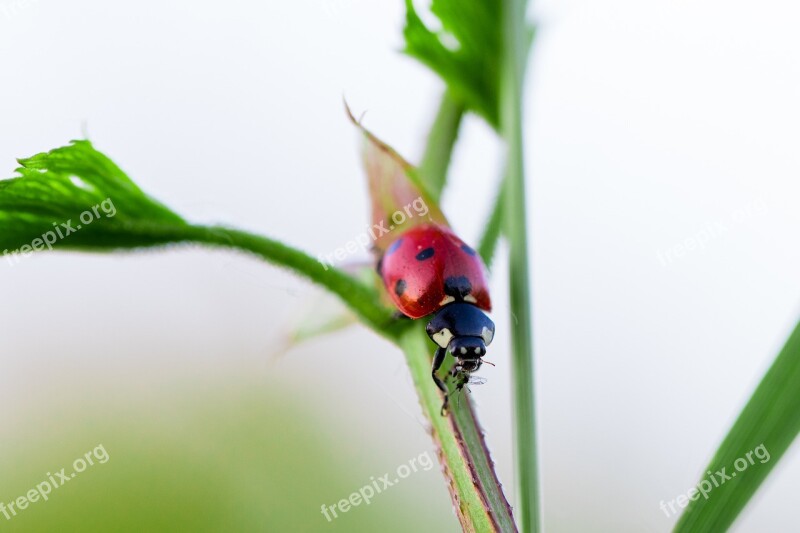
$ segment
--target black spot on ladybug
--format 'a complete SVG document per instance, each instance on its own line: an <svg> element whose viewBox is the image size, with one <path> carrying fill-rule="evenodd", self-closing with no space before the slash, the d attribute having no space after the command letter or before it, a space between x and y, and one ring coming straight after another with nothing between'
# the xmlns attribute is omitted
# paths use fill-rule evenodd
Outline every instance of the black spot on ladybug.
<svg viewBox="0 0 800 533"><path fill-rule="evenodd" d="M471 282L464 276L453 276L445 279L444 288L445 295L451 296L457 300L463 300L465 296L469 295L472 290Z"/></svg>
<svg viewBox="0 0 800 533"><path fill-rule="evenodd" d="M472 256L476 256L476 251L472 248L466 244L461 244L461 249L468 254Z"/></svg>
<svg viewBox="0 0 800 533"><path fill-rule="evenodd" d="M434 255L434 248L430 247L425 249L424 249L417 254L415 258L419 261L422 261L428 259Z"/></svg>
<svg viewBox="0 0 800 533"><path fill-rule="evenodd" d="M390 246L387 250L385 255L389 255L393 253L401 246L403 239L399 238L390 245Z"/></svg>
<svg viewBox="0 0 800 533"><path fill-rule="evenodd" d="M401 296L405 291L407 287L407 282L403 279L399 279L396 283L394 290L397 296Z"/></svg>

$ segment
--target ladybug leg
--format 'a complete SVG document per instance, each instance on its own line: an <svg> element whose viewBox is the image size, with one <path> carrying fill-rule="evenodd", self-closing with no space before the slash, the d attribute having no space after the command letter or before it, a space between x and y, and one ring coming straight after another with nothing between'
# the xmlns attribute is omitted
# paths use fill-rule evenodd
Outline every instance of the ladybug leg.
<svg viewBox="0 0 800 533"><path fill-rule="evenodd" d="M444 383L436 374L443 363L446 355L446 349L442 348L437 348L433 359L431 376L433 380L438 388L444 393L444 401L441 410L441 415L444 416L448 405L448 392Z"/></svg>

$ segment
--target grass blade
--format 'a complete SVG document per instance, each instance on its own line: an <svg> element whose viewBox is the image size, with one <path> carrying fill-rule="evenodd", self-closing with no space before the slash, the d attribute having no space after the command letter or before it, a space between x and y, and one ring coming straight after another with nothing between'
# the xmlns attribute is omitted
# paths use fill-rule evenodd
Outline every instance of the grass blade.
<svg viewBox="0 0 800 533"><path fill-rule="evenodd" d="M722 468L727 468L727 474L737 472L734 477L707 493L708 499L698 496L696 500L690 501L674 530L679 533L700 533L725 531L731 525L761 484L776 465L800 431L800 324L798 324L774 362L758 386L714 456L706 471L715 473ZM739 472L734 464L762 443L768 452L769 460L760 465L757 458L753 464Z"/></svg>

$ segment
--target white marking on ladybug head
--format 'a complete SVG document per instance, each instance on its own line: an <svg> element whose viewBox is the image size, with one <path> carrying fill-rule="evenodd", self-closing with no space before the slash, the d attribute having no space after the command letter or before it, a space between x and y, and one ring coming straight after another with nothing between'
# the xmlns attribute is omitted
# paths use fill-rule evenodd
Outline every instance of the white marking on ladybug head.
<svg viewBox="0 0 800 533"><path fill-rule="evenodd" d="M474 353L476 354L480 354L480 350L481 351L479 347L477 347L474 349Z"/></svg>
<svg viewBox="0 0 800 533"><path fill-rule="evenodd" d="M432 335L432 339L436 344L442 348L447 348L447 347L454 336L447 327Z"/></svg>
<svg viewBox="0 0 800 533"><path fill-rule="evenodd" d="M493 331L486 327L483 327L482 334L481 332L481 337L482 337L486 346L490 345L493 339Z"/></svg>
<svg viewBox="0 0 800 533"><path fill-rule="evenodd" d="M464 296L464 301L475 304L477 304L477 300L473 295L469 294L469 295Z"/></svg>
<svg viewBox="0 0 800 533"><path fill-rule="evenodd" d="M445 296L439 304L441 306L442 306L446 305L455 301L455 298L452 296Z"/></svg>
<svg viewBox="0 0 800 533"><path fill-rule="evenodd" d="M467 348L462 346L460 350L461 354L466 354L467 352Z"/></svg>

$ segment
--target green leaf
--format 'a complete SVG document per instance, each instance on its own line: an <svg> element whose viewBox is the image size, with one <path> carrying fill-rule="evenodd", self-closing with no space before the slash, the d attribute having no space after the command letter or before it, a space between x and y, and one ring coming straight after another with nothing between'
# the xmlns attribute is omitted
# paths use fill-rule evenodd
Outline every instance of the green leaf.
<svg viewBox="0 0 800 533"><path fill-rule="evenodd" d="M798 324L715 454L711 462L703 472L711 471L716 480L710 480L706 473L698 483L705 481L713 487L707 492L708 498L698 496L696 501L690 501L674 530L681 533L700 533L725 531L733 522L800 432L800 324ZM760 459L748 460L748 452L753 458L753 450L762 445L768 454L769 459L762 463ZM718 479L716 472L725 467L727 476L735 472L735 476L716 487L711 484ZM740 472L736 466L737 459L743 468ZM764 452L760 450L761 457L767 457ZM746 469L741 460L747 463Z"/></svg>
<svg viewBox="0 0 800 533"><path fill-rule="evenodd" d="M323 264L307 254L272 239L229 228L191 225L166 207L147 195L116 165L87 141L75 141L70 145L20 161L19 177L0 182L0 250L9 251L5 258L11 265L19 263L22 252L28 253L32 249L52 249L109 250L188 242L227 247L252 253L274 264L287 268L336 294L366 323L379 333L391 338L403 331L403 325L394 320L392 311L381 303L376 291L340 270Z"/></svg>
<svg viewBox="0 0 800 533"><path fill-rule="evenodd" d="M367 129L355 118L345 102L345 110L350 119L363 135L364 145L362 153L364 166L372 207L372 222L375 228L384 227L391 230L374 236L373 246L377 250L384 250L396 239L397 235L416 225L433 223L450 226L438 203L417 170L397 152ZM395 220L398 213L402 216L402 221Z"/></svg>
<svg viewBox="0 0 800 533"><path fill-rule="evenodd" d="M454 96L497 128L499 124L499 103L500 63L502 42L501 27L502 18L498 3L492 0L478 0L467 2L456 0L433 0L430 11L441 21L442 29L435 32L426 27L417 13L411 0L406 0L407 14L404 33L406 44L405 52L426 64L444 79Z"/></svg>
<svg viewBox="0 0 800 533"><path fill-rule="evenodd" d="M73 141L71 145L20 160L19 177L0 181L0 249L16 250L37 240L48 242L35 248L92 248L125 247L161 244L178 239L187 224L183 219L158 202L147 196L108 158L93 148L89 141Z"/></svg>
<svg viewBox="0 0 800 533"><path fill-rule="evenodd" d="M500 130L502 71L502 63L504 43L503 14L503 4L494 0L476 0L465 2L458 0L432 0L430 10L442 26L434 30L426 26L415 9L412 0L406 0L405 52L428 66L444 80L453 98L481 116L496 129ZM524 57L520 59L526 61L535 30L523 20Z"/></svg>

